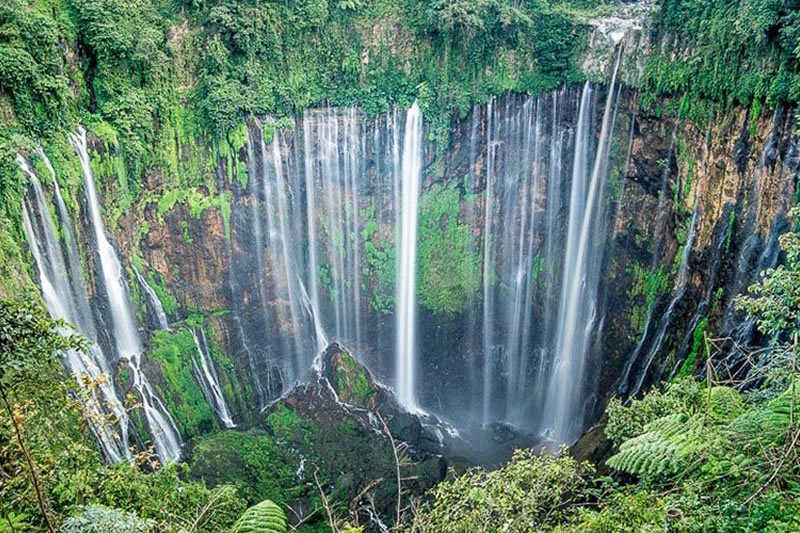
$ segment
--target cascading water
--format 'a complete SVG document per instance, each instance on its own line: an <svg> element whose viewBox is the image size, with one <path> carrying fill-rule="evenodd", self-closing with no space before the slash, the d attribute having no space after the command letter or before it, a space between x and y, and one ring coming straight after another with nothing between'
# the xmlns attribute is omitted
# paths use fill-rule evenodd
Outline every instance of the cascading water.
<svg viewBox="0 0 800 533"><path fill-rule="evenodd" d="M593 88L589 82L584 85L576 139L568 228L557 333L555 343L554 362L545 404L545 431L559 442L570 442L581 432L583 422L581 394L584 383L585 358L594 333L598 312L597 290L602 259L603 217L608 150L613 124L616 78L622 51L620 47L607 96L600 134L591 173L588 173L588 130Z"/></svg>
<svg viewBox="0 0 800 533"><path fill-rule="evenodd" d="M486 144L487 156L486 186L484 198L483 258L483 322L482 326L483 336L483 394L482 425L486 426L490 420L494 358L494 347L492 315L494 308L493 276L494 262L494 249L492 239L493 232L494 204L493 200L495 156L496 146L492 139L493 125L493 102L491 99L487 106L487 140Z"/></svg>
<svg viewBox="0 0 800 533"><path fill-rule="evenodd" d="M283 166L281 158L280 135L274 135L269 150L265 144L261 143L263 167L263 188L266 204L266 244L271 256L271 263L274 269L282 269L279 275L284 282L288 306L282 306L282 310L288 309L288 314L279 310L279 320L286 322L293 332L294 372L294 376L299 376L310 364L310 356L314 355L306 344L306 340L312 338L304 328L308 321L302 321L300 315L301 303L299 290L297 286L298 254L295 248L297 241L289 238L288 230L289 220L289 213L287 205L287 197L292 193L285 183Z"/></svg>
<svg viewBox="0 0 800 533"><path fill-rule="evenodd" d="M78 269L76 277L77 252L71 225L66 225L68 219L58 187L54 180L57 202L66 234L64 245L69 261L65 260L45 198L40 182L24 158L18 156L17 161L29 178L33 195L32 204L27 197L23 203L23 226L37 269L45 303L51 315L70 324L91 342L86 352L69 350L62 355L64 364L68 371L74 375L80 385L87 376L94 385L86 390L84 411L87 415L87 421L99 444L104 457L112 463L131 457L128 447L128 415L114 389L110 374L108 361L96 341L96 330L89 310L87 294ZM43 152L39 153L52 173L52 169Z"/></svg>
<svg viewBox="0 0 800 533"><path fill-rule="evenodd" d="M313 356L329 339L351 347L383 377L395 383L399 399L410 409L421 409L419 393L431 378L421 371L425 366L417 321L417 219L422 194L422 119L417 105L404 113L396 110L370 121L355 109L325 108L305 111L292 132L270 131L259 123L251 126L248 141L248 192L241 211L250 230L243 239L234 233L244 264L252 265L230 278L238 329L243 317L262 315L268 334L256 343L263 347L265 360L254 364L269 383L277 365L281 376L280 390L268 384L265 399L274 397L302 375ZM565 340L578 329L588 328L580 357L584 357L594 324L587 315L579 327L537 311L543 301L566 312L585 298L596 299L605 207L603 194L610 132L613 128L615 86L609 90L600 142L594 143L594 104L600 89L588 83L581 94L566 88L536 97L506 97L475 109L469 131L469 173L465 178L463 219L472 231L469 247L480 258L482 289L470 295L465 320L468 385L463 391L466 397L478 399L460 407L464 419L488 424L502 419L534 430L548 420L541 407L555 394L557 333ZM562 286L572 278L561 270L568 257L581 257L592 288L585 291ZM579 387L569 382L562 388L579 397ZM573 224L563 224L568 210ZM237 293L256 297L237 299Z"/></svg>
<svg viewBox="0 0 800 533"><path fill-rule="evenodd" d="M295 232L301 227L298 221L303 218L304 210L295 198L299 173L285 162L281 135L275 130L269 143L264 140L266 126L257 121L250 132L248 143L250 184L257 201L251 206L253 230L256 242L257 280L265 324L269 328L276 328L280 333L279 353L286 356L280 371L282 378L281 388L290 384L296 379L302 378L327 336L319 320L318 304L308 294L302 275L306 269L303 259L302 241ZM267 389L268 396L273 397L281 392L269 382ZM280 305L269 308L269 301L279 301Z"/></svg>
<svg viewBox="0 0 800 533"><path fill-rule="evenodd" d="M331 339L351 348L382 378L395 383L399 400L410 410L440 410L468 423L507 421L531 431L547 427L555 439L569 440L580 425L582 362L598 328L591 312L577 312L580 306L598 308L597 271L601 262L605 206L603 193L610 131L613 127L614 84L609 88L601 135L595 143L594 122L599 87L587 83L582 92L566 88L534 97L509 96L476 108L462 142L470 144L459 218L470 229L469 250L476 256L476 290L468 295L469 309L453 319L463 321L464 374L463 401L452 412L428 396L434 378L427 371L430 336L417 322L418 305L417 230L425 183L438 184L422 177L423 127L419 106L369 119L354 108L307 110L289 132L255 119L247 129L247 183L235 188L230 239L227 243L231 305L230 321L234 353L246 354L260 408L304 377L315 356ZM134 379L163 461L178 455L181 443L170 417L138 369L141 347L116 255L105 237L81 132L71 140L81 156L104 293L112 310L113 344L134 370ZM203 371L209 352L200 349L194 357L195 374L218 417L228 426L212 370ZM166 325L157 297L138 271L137 279L158 328ZM556 428L556 411L559 418L575 418L568 426ZM219 190L226 186L223 170L217 172Z"/></svg>
<svg viewBox="0 0 800 533"><path fill-rule="evenodd" d="M416 261L417 224L422 164L422 121L420 111L416 101L407 113L403 146L402 166L400 188L401 200L399 218L399 248L397 272L398 272L396 296L397 307L396 314L396 390L399 401L409 410L417 410L417 404L415 383L416 361Z"/></svg>
<svg viewBox="0 0 800 533"><path fill-rule="evenodd" d="M136 267L132 265L132 268L136 277L140 287L144 292L147 298L148 306L155 318L159 329L164 330L170 330L167 317L160 300L154 290L149 284Z"/></svg>
<svg viewBox="0 0 800 533"><path fill-rule="evenodd" d="M362 159L357 131L358 125L354 109L343 111L340 117L337 110L328 108L320 121L318 135L320 173L319 178L323 192L322 205L327 217L323 218L327 268L331 281L329 295L334 307L336 338L346 339L358 346L360 345L359 278L359 257L355 255L357 251L358 228L354 224L355 217L360 208L358 194L356 162Z"/></svg>
<svg viewBox="0 0 800 533"><path fill-rule="evenodd" d="M645 359L644 364L634 385L630 392L630 396L634 397L639 393L654 359L661 349L668 329L675 318L674 314L677 306L682 300L686 292L689 279L689 259L693 248L698 216L698 206L694 210L690 224L686 242L684 246L677 276L677 286L659 324L656 335ZM640 342L629 364L634 363L644 342ZM630 365L623 376L623 381L628 381Z"/></svg>
<svg viewBox="0 0 800 533"><path fill-rule="evenodd" d="M107 239L102 219L87 149L86 130L80 127L77 132L69 135L70 140L81 161L90 220L93 229L103 287L108 302L113 332L112 338L118 357L128 363L132 374L133 386L137 392L142 403L142 409L148 424L155 449L161 462L166 463L180 458L182 443L178 430L169 413L159 398L155 395L149 382L140 369L140 365L143 346L136 327L126 289L121 265L115 251Z"/></svg>
<svg viewBox="0 0 800 533"><path fill-rule="evenodd" d="M319 316L320 304L319 291L317 277L319 266L317 255L316 225L315 220L316 212L314 174L313 160L311 156L312 151L311 130L311 119L309 111L305 111L303 117L303 166L303 174L306 193L306 219L308 238L308 275L310 291L309 304L314 314L316 347L315 351L319 352L327 346L327 338Z"/></svg>
<svg viewBox="0 0 800 533"><path fill-rule="evenodd" d="M509 98L501 107L494 102L487 104L486 175L486 188L483 195L484 203L482 291L483 297L483 340L484 368L482 421L484 425L499 418L517 422L525 417L530 359L534 338L533 299L538 287L539 275L545 260L540 245L542 229L545 234L555 231L548 224L555 224L556 213L549 212L561 203L544 201L550 178L555 182L561 181L560 162L551 161L553 150L560 157L560 150L547 145L561 143L564 133L558 121L547 122L552 115L548 105L559 107L562 93L556 92L552 101L546 97L524 99L521 104ZM505 406L493 401L497 367L501 367L504 387Z"/></svg>
<svg viewBox="0 0 800 533"><path fill-rule="evenodd" d="M199 361L192 355L193 373L208 403L213 409L225 427L230 428L237 427L233 421L220 385L216 368L210 356L210 352L204 329L200 329L200 333L199 338L196 329L191 330Z"/></svg>

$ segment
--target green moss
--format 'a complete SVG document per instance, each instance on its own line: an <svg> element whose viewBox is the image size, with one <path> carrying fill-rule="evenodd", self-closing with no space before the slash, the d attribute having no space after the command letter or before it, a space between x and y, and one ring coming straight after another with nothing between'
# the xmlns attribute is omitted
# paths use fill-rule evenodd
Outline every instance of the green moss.
<svg viewBox="0 0 800 533"><path fill-rule="evenodd" d="M272 431L277 438L286 441L296 441L311 444L314 435L319 431L319 427L313 422L303 418L293 409L283 404L281 404L267 416L266 424Z"/></svg>
<svg viewBox="0 0 800 533"><path fill-rule="evenodd" d="M665 273L663 265L659 265L657 269L653 271L642 266L638 263L634 263L628 270L634 280L628 292L628 298L633 302L639 302L632 305L631 318L631 327L641 335L646 326L647 314L659 296L666 293L669 289L669 281Z"/></svg>
<svg viewBox="0 0 800 533"><path fill-rule="evenodd" d="M364 407L368 407L370 399L378 392L372 386L364 368L350 354L342 353L335 370L335 376L337 393L342 400L348 403Z"/></svg>
<svg viewBox="0 0 800 533"><path fill-rule="evenodd" d="M707 121L713 109L726 111L734 105L753 105L753 114L758 115L763 101L770 107L778 103L795 103L800 99L798 66L795 49L800 25L800 18L788 15L794 8L783 2L730 2L723 0L664 1L654 19L653 37L669 46L653 48L647 59L643 76L641 101L645 107L657 105L658 98L666 96L671 98L664 110L669 113L689 118L699 125Z"/></svg>
<svg viewBox="0 0 800 533"><path fill-rule="evenodd" d="M395 270L396 262L394 243L392 239L384 239L379 235L375 215L374 204L361 210L360 217L362 221L361 237L363 241L364 261L362 268L362 277L369 283L370 305L374 311L385 314L390 314L394 307Z"/></svg>
<svg viewBox="0 0 800 533"><path fill-rule="evenodd" d="M218 201L218 205L223 222L223 226L226 239L230 241L231 233L230 223L232 208L230 198L228 194L223 193L219 195Z"/></svg>
<svg viewBox="0 0 800 533"><path fill-rule="evenodd" d="M201 479L211 487L223 484L234 484L238 489L240 494L251 504L269 497L279 504L288 503L307 494L313 494L316 488L306 483L306 480L296 475L296 471L301 459L297 452L279 444L268 433L253 430L248 432L225 431L199 441L194 448L190 461L190 474L195 479Z"/></svg>
<svg viewBox="0 0 800 533"><path fill-rule="evenodd" d="M163 215L173 209L173 207L185 197L185 192L178 189L171 189L163 192L157 203L157 214L159 219L163 220Z"/></svg>
<svg viewBox="0 0 800 533"><path fill-rule="evenodd" d="M720 304L724 297L724 287L718 287L714 294L714 297L712 303L712 309L711 313L713 314L717 312Z"/></svg>
<svg viewBox="0 0 800 533"><path fill-rule="evenodd" d="M534 286L538 281L540 276L544 270L546 265L545 259L539 252L533 258L530 276L530 283Z"/></svg>
<svg viewBox="0 0 800 533"><path fill-rule="evenodd" d="M152 340L151 357L159 363L166 383L162 391L162 396L183 437L190 438L213 430L216 426L212 411L194 377L192 367L192 358L195 354L196 348L192 334L189 330L182 329L173 332L161 330L155 333Z"/></svg>
<svg viewBox="0 0 800 533"><path fill-rule="evenodd" d="M704 344L705 340L705 332L708 326L708 318L703 318L697 325L694 330L691 350L678 372L674 378L675 381L682 379L689 376L694 373L698 354L702 351L705 352L705 348Z"/></svg>
<svg viewBox="0 0 800 533"><path fill-rule="evenodd" d="M186 205L191 218L198 220L206 209L219 209L226 239L230 239L230 221L231 211L230 196L226 193L221 193L217 195L208 195L204 193L197 187L190 187L186 188L166 189L157 200L157 216L163 224L163 216L170 211L178 204Z"/></svg>
<svg viewBox="0 0 800 533"><path fill-rule="evenodd" d="M729 251L732 240L733 233L735 228L735 210L732 209L729 214L728 226L727 227L725 242L725 250Z"/></svg>
<svg viewBox="0 0 800 533"><path fill-rule="evenodd" d="M445 187L434 186L422 196L420 210L418 244L418 294L423 305L433 312L451 314L462 311L480 286L480 255L476 253L469 226L459 221L460 191L455 185Z"/></svg>
<svg viewBox="0 0 800 533"><path fill-rule="evenodd" d="M156 276L153 271L147 272L148 283L153 289L161 304L167 316L173 316L178 309L178 304L176 299L156 278Z"/></svg>
<svg viewBox="0 0 800 533"><path fill-rule="evenodd" d="M131 304L136 316L137 322L141 323L146 319L148 312L147 305L143 300L139 283L132 268L128 267L124 269L128 278L127 283Z"/></svg>
<svg viewBox="0 0 800 533"><path fill-rule="evenodd" d="M188 226L188 222L182 219L181 223L182 237L182 242L187 245L192 244L193 240L189 232Z"/></svg>
<svg viewBox="0 0 800 533"><path fill-rule="evenodd" d="M25 292L34 292L36 289L26 265L31 265L33 260L28 261L23 254L19 244L25 239L15 231L11 230L12 224L8 219L0 216L0 296L5 298L18 297Z"/></svg>
<svg viewBox="0 0 800 533"><path fill-rule="evenodd" d="M224 350L212 327L204 327L210 350L210 355L213 361L220 379L220 385L224 396L228 401L229 407L240 412L246 412L247 406L253 405L256 400L249 379L242 380L232 359ZM214 311L211 316L217 316L219 312Z"/></svg>

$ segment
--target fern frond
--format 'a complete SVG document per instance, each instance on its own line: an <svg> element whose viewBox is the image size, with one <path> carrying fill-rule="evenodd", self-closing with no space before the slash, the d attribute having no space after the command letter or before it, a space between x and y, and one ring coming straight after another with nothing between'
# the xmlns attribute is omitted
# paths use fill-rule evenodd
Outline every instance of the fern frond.
<svg viewBox="0 0 800 533"><path fill-rule="evenodd" d="M679 413L665 416L647 424L642 435L626 440L620 447L619 452L608 460L608 465L617 470L648 479L672 476L688 465L692 457L698 455L707 445L707 439L701 422Z"/></svg>
<svg viewBox="0 0 800 533"><path fill-rule="evenodd" d="M279 506L270 500L265 500L247 509L235 523L231 529L231 533L286 533L287 527L285 514Z"/></svg>

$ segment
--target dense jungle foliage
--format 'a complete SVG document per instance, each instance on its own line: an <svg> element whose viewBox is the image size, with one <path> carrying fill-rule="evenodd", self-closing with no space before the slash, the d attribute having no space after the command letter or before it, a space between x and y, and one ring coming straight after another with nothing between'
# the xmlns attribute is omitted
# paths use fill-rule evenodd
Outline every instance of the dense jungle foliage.
<svg viewBox="0 0 800 533"><path fill-rule="evenodd" d="M309 518L297 531L354 530L342 492L326 492L323 486L335 487L336 469L322 467L320 486L295 473L300 451L288 442L328 442L332 437L283 410L263 417L250 432L227 432L218 427L179 354L194 349L189 328L158 333L153 352L180 398L165 397L187 436L211 432L195 442L192 462L158 468L152 452L142 452L131 465L105 466L90 432L86 396L98 382L79 388L58 363L59 351L85 349L85 343L48 316L34 287L18 211L26 184L14 155L45 146L71 209L77 207L81 173L65 134L83 123L97 138L96 174L107 185L109 221L154 204L160 217L179 204L197 219L205 209L230 210L227 198L216 189L215 166L236 167L235 156L247 139L243 124L254 116L284 118L317 104L356 105L372 115L419 100L431 138L446 146L451 120L493 95L509 92L537 92L584 79L578 61L586 45L586 18L609 10L604 0L285 0L4 0L0 5L0 294L17 297L0 304L0 533L54 529L65 531L286 531L289 498L305 498ZM518 451L507 465L495 471L471 469L439 485L420 501L408 501L398 528L419 531L664 531L783 531L800 529L800 397L796 338L800 330L800 235L791 232L782 239L785 261L736 303L773 342L749 355L753 365L745 381L729 377L703 324L694 331L692 359L671 382L626 405L614 399L608 407L605 430L612 454L596 464L574 460L566 450L556 455ZM651 36L656 44L646 62L638 93L643 107L700 123L736 105L747 106L753 118L774 107L800 104L800 0L661 0L656 3ZM468 228L458 223L458 200L453 189L440 188L422 202L421 265L447 265L453 256L469 258L452 271L426 270L424 304L446 313L462 309L474 287L468 286L479 260L470 251ZM394 265L394 250L372 246L374 276L382 281L381 265ZM650 303L661 292L662 279L643 278L641 295ZM169 314L176 301L149 272L150 281ZM145 179L157 175L160 191L147 190ZM370 396L360 379L354 394ZM376 308L391 308L391 301L371 301ZM437 246L439 239L458 244L454 249Z"/></svg>
<svg viewBox="0 0 800 533"><path fill-rule="evenodd" d="M396 105L407 107L416 98L421 104L430 132L444 150L451 118L492 95L510 91L535 92L581 79L577 56L586 44L585 16L602 8L602 0L576 0L560 2L492 0L459 2L331 0L256 1L210 0L11 0L0 5L0 177L3 272L9 280L5 292L16 292L26 285L21 251L13 242L21 240L19 206L24 180L14 160L16 152L30 153L38 142L44 146L67 195L80 188L80 173L64 135L81 123L97 136L104 148L96 175L107 182L106 208L112 221L133 207L138 212L157 201L161 212L164 198L193 199L226 214L227 199L216 191L215 168L218 158L235 167L234 157L245 141L243 122L255 116L286 117L317 104L357 105L372 115ZM141 187L144 175L160 175L164 189L162 199Z"/></svg>
<svg viewBox="0 0 800 533"><path fill-rule="evenodd" d="M796 457L800 435L800 378L798 374L797 335L800 330L800 233L787 233L781 239L787 263L765 273L764 278L736 301L775 342L751 353L747 379L736 379L716 357L715 340L705 337L701 356L706 360L704 378L680 377L626 405L615 399L608 406L605 433L613 448L610 458L598 464L573 460L566 449L555 455L519 450L507 465L492 472L474 468L435 487L428 498L414 503L402 526L415 531L631 531L786 531L800 528L800 464ZM85 348L81 339L63 335L63 324L53 321L39 304L5 302L0 307L0 395L3 401L2 431L0 531L24 531L50 523L63 524L62 531L110 531L103 524L120 524L118 531L216 531L232 527L232 531L258 531L247 524L270 524L268 531L286 531L282 508L261 500L285 501L310 490L296 483L294 450L280 439L311 443L320 436L330 445L333 441L285 407L268 415L261 431L222 433L196 445L191 464L153 469L152 457L141 453L134 463L105 467L81 420L86 416L78 387L60 373L57 350ZM349 531L344 507L320 489L321 497L312 498L318 512L314 528L325 528L328 521L341 531ZM213 489L202 481L216 479ZM334 509L325 519L324 508Z"/></svg>
<svg viewBox="0 0 800 533"><path fill-rule="evenodd" d="M735 105L751 106L751 112L756 119L763 108L772 108L776 105L796 105L800 100L800 3L796 0L739 0L662 0L654 20L654 31L659 46L649 54L641 83L643 104L661 107L656 98L664 96L673 97L665 109L703 124L713 117L713 111L724 111Z"/></svg>

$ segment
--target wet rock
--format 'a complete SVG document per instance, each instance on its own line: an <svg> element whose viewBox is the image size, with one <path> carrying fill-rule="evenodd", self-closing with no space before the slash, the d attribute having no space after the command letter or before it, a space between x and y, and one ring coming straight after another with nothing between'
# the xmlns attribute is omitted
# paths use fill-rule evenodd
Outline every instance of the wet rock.
<svg viewBox="0 0 800 533"><path fill-rule="evenodd" d="M394 453L389 435L394 441L400 455L408 458L401 468L403 477L410 479L402 485L409 495L419 496L446 477L447 462L440 453L441 445L420 417L403 409L389 390L376 382L368 370L337 344L331 344L319 357L307 383L298 384L265 410L267 429L282 446L296 451L306 460L304 478L315 472L331 498L363 515L361 523L369 523L368 511L357 500L371 499L380 517L393 517L397 491ZM383 421L390 430L387 434Z"/></svg>

